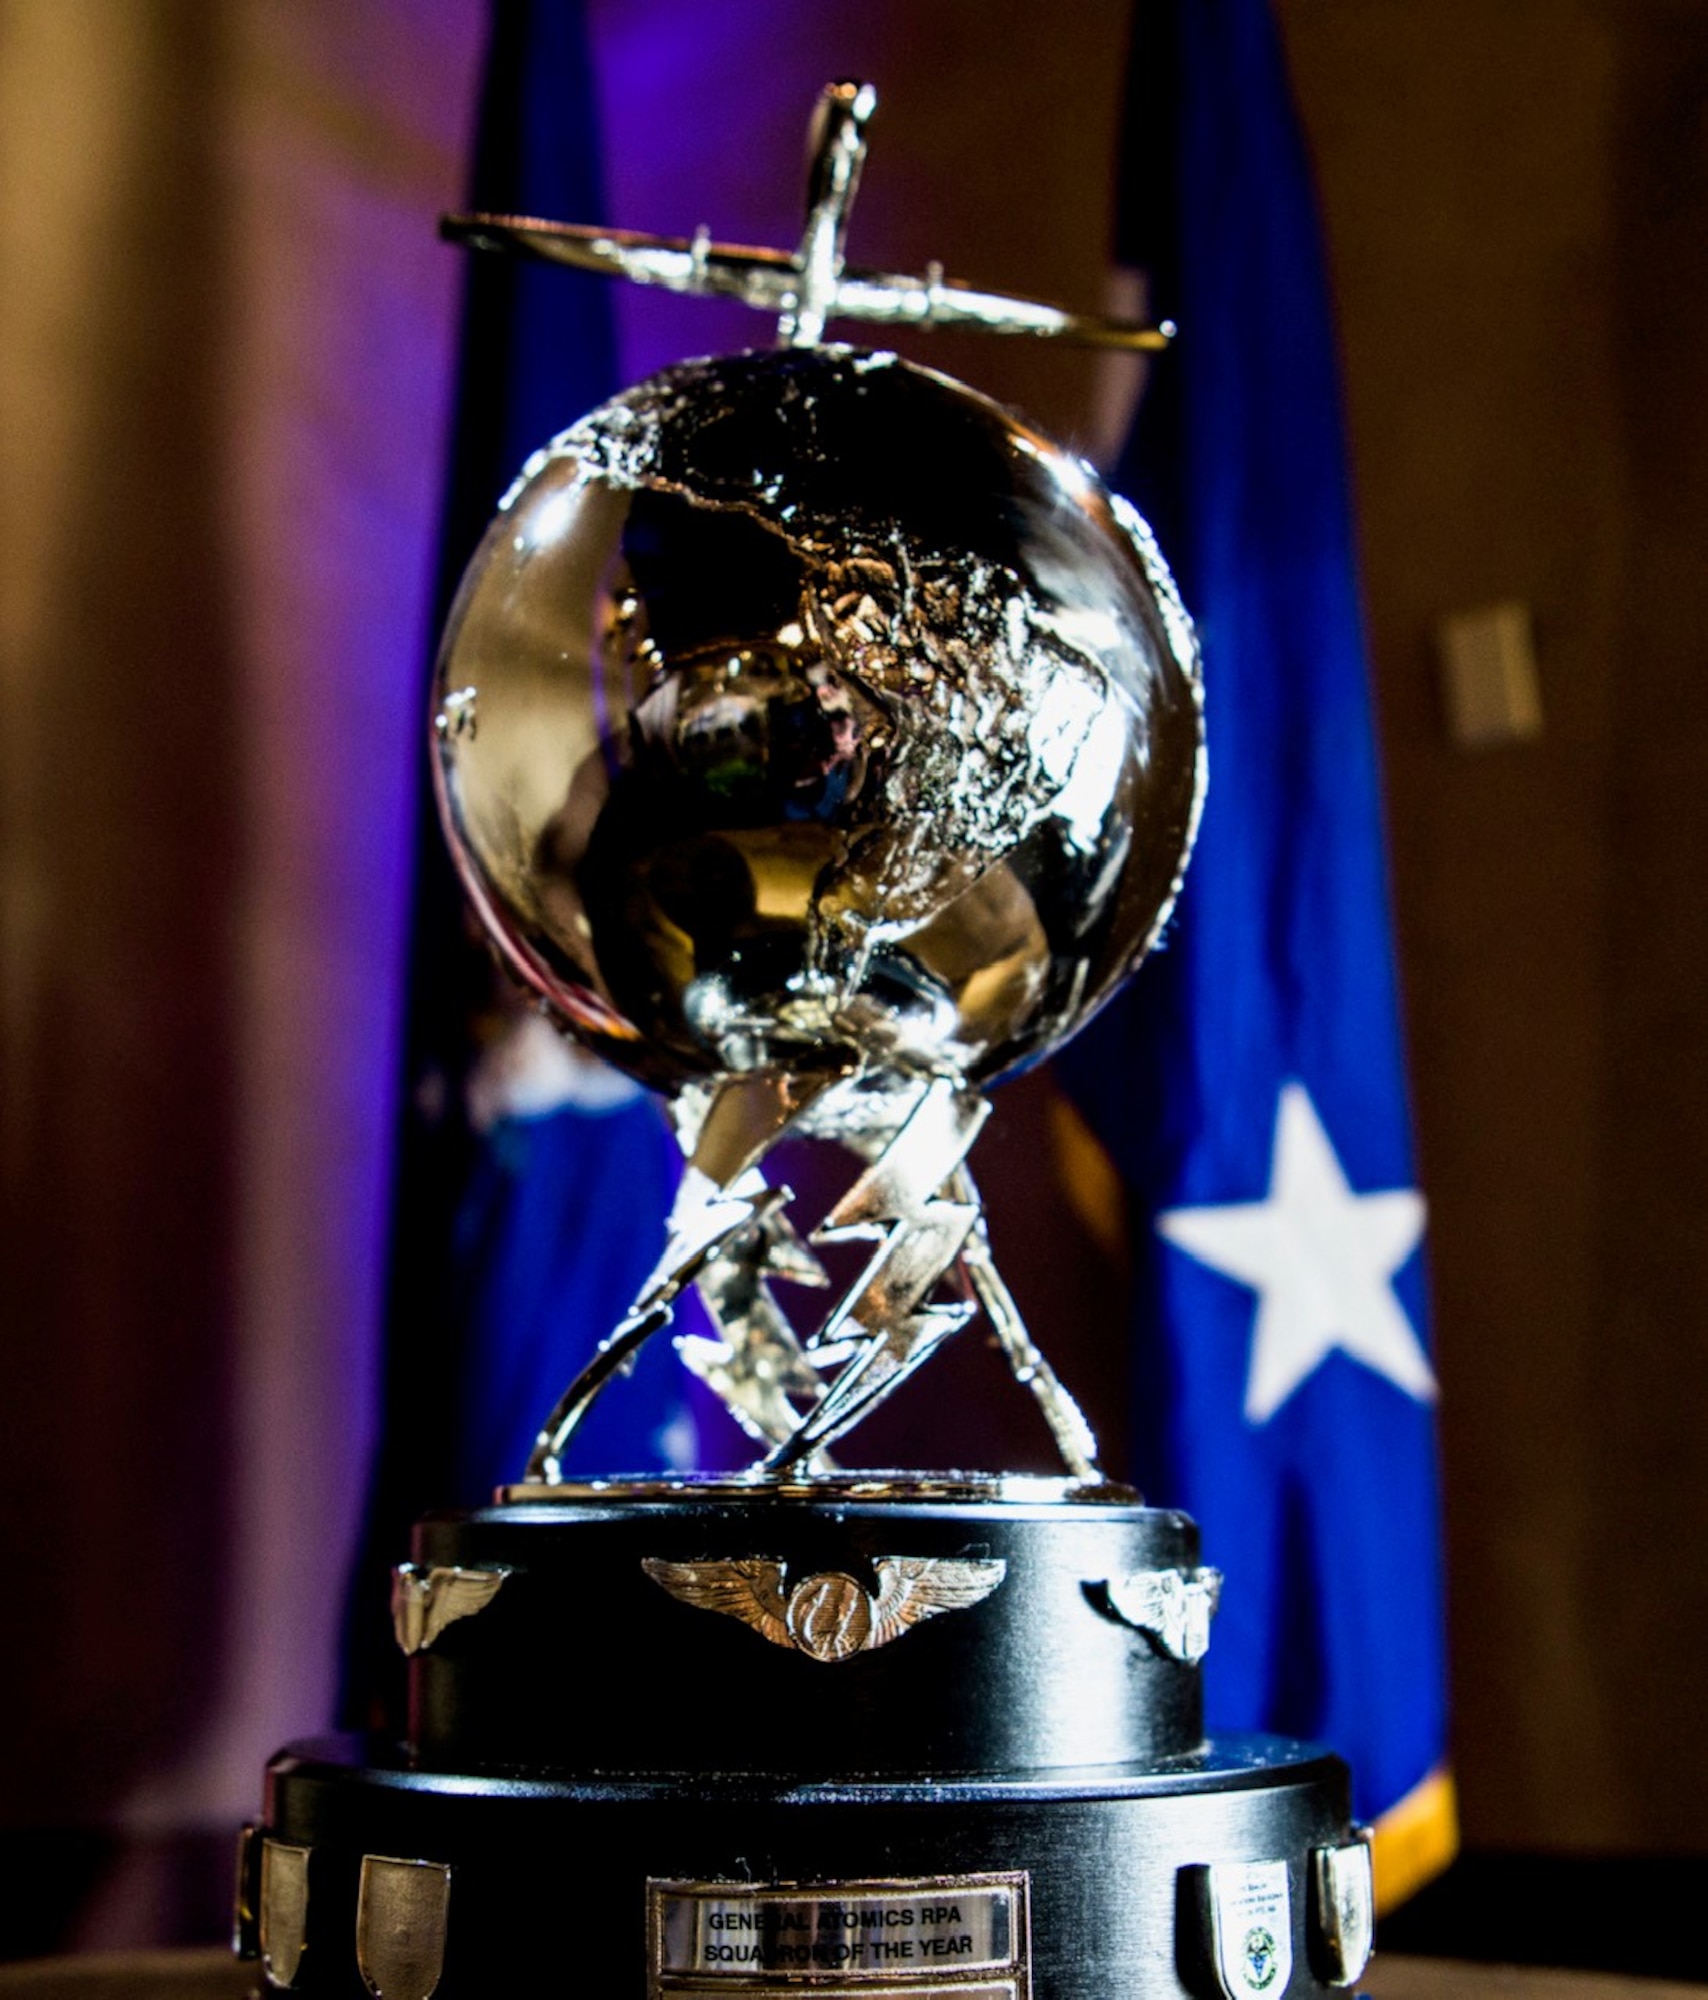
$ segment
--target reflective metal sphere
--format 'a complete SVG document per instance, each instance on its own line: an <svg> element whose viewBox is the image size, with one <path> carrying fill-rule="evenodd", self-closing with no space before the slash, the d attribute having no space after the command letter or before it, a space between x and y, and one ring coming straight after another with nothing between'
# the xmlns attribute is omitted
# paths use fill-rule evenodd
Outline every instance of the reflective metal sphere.
<svg viewBox="0 0 1708 2000"><path fill-rule="evenodd" d="M965 386L887 355L812 347L694 362L670 369L594 411L529 463L469 564L437 668L436 718L439 797L461 876L509 963L588 1047L658 1088L758 1069L940 1074L985 1081L1059 1044L1106 998L1154 939L1173 901L1194 830L1203 781L1200 689L1191 629L1147 529L1083 465Z"/></svg>

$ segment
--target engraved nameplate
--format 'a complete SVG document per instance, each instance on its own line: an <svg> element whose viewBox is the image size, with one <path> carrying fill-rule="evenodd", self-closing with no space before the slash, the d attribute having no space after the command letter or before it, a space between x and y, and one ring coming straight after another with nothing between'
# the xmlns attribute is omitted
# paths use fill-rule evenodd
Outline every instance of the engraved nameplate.
<svg viewBox="0 0 1708 2000"><path fill-rule="evenodd" d="M813 2000L1024 2000L1026 1989L1012 1976L990 1981L949 1981L931 1977L899 1983L845 1985L812 1983ZM671 1981L652 1990L670 1995L670 2000L735 2000L735 1996L786 1991L792 1982L772 1978L761 1985L705 1981L701 1983Z"/></svg>
<svg viewBox="0 0 1708 2000"><path fill-rule="evenodd" d="M864 2000L882 2000L887 1991L911 2000L926 2000L951 1986L957 2000L1025 2000L1028 1990L1027 1877L1023 1873L805 1885L651 1882L648 1891L653 1992L673 2000L729 2000L749 1989L811 1985L818 2000L835 2000L834 1988L846 1984Z"/></svg>

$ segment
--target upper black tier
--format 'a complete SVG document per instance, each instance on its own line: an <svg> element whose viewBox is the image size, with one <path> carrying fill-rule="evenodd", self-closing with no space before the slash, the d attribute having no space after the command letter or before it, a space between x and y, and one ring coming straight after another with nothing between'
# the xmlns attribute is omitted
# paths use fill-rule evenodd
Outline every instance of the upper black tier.
<svg viewBox="0 0 1708 2000"><path fill-rule="evenodd" d="M1165 1760L1195 1752L1203 1734L1199 1674L1114 1618L1101 1603L1099 1584L1140 1570L1191 1569L1198 1560L1197 1528L1187 1517L1119 1499L807 1497L703 1488L662 1498L616 1484L609 1490L429 1517L415 1528L414 1560L423 1566L504 1566L514 1573L484 1610L451 1624L411 1661L410 1726L413 1752L428 1769L600 1776L722 1775L799 1780L1020 1774ZM882 1647L831 1663L771 1642L733 1617L677 1600L641 1567L647 1558L678 1562L760 1557L782 1563L786 1588L818 1572L844 1572L870 1588L879 1557L995 1557L1007 1564L1003 1582L979 1603L929 1618Z"/></svg>

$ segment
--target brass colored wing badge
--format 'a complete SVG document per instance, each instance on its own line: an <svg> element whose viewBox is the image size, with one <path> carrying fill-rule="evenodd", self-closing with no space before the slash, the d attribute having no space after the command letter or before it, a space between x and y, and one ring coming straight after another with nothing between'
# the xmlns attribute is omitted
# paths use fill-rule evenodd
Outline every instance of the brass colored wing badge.
<svg viewBox="0 0 1708 2000"><path fill-rule="evenodd" d="M492 1600L512 1571L503 1567L424 1566L406 1562L392 1569L391 1609L394 1633L401 1650L408 1656L430 1647L449 1624L478 1612Z"/></svg>
<svg viewBox="0 0 1708 2000"><path fill-rule="evenodd" d="M835 1663L886 1645L924 1619L979 1603L1002 1583L1007 1564L999 1559L949 1558L878 1558L873 1565L879 1586L872 1592L847 1573L823 1570L785 1587L783 1563L773 1559L755 1557L680 1562L644 1558L642 1566L651 1579L686 1604L735 1617L773 1644L794 1649L821 1663Z"/></svg>

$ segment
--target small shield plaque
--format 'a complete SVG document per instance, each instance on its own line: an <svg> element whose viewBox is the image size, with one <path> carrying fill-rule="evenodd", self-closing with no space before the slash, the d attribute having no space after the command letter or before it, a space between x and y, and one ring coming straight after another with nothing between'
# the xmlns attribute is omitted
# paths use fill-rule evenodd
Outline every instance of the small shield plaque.
<svg viewBox="0 0 1708 2000"><path fill-rule="evenodd" d="M310 1848L267 1838L262 1840L260 1870L259 1949L268 1985L285 1990L293 1985L305 1945Z"/></svg>
<svg viewBox="0 0 1708 2000"><path fill-rule="evenodd" d="M1275 1861L1260 1863L1220 1863L1206 1868L1213 1967L1226 2000L1249 2000L1254 1996L1284 1994L1291 1976L1293 1959L1291 1903L1287 1863Z"/></svg>
<svg viewBox="0 0 1708 2000"><path fill-rule="evenodd" d="M1346 1845L1315 1850L1312 1857L1312 1886L1315 1906L1313 1930L1322 1961L1321 1969L1328 1984L1345 1988L1356 1983L1369 1963L1374 1935L1374 1893L1372 1851L1366 1838Z"/></svg>
<svg viewBox="0 0 1708 2000"><path fill-rule="evenodd" d="M357 1917L357 1959L362 1978L375 2000L429 2000L443 1972L451 1869L445 1865L426 1861L367 1855L362 1860Z"/></svg>

